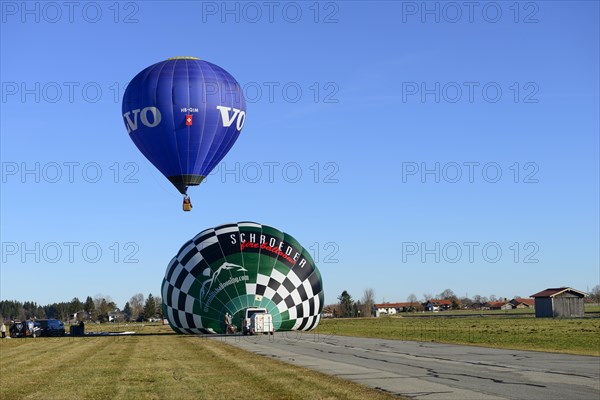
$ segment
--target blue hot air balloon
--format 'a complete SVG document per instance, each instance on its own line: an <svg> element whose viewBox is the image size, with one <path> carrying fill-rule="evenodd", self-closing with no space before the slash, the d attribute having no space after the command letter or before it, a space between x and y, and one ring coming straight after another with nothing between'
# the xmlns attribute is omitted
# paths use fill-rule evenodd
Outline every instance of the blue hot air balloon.
<svg viewBox="0 0 600 400"><path fill-rule="evenodd" d="M188 211L192 208L187 193L188 186L198 186L228 152L237 139L244 125L246 114L246 105L240 85L228 72L216 65L193 57L175 57L152 65L137 74L126 88L122 105L123 119L130 137L141 152L184 196L184 210Z"/></svg>

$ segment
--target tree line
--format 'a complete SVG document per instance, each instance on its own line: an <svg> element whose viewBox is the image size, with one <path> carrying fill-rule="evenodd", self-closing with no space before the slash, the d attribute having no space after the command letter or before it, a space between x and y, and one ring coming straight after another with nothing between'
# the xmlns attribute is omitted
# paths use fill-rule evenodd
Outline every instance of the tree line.
<svg viewBox="0 0 600 400"><path fill-rule="evenodd" d="M323 309L330 311L334 317L371 317L373 314L373 310L375 303L375 292L373 288L369 288L364 290L362 298L356 301L354 300L348 291L344 290L337 298L339 302L338 304L327 306Z"/></svg>
<svg viewBox="0 0 600 400"><path fill-rule="evenodd" d="M355 301L346 289L337 298L340 303L325 306L325 309L333 314L334 317L372 317L375 303L375 292L373 288L369 288L364 290L362 298ZM435 297L431 294L423 294L423 301L418 301L416 294L410 294L407 298L407 302L412 304L412 311L421 311L425 308L423 304L432 299L438 299L451 300L453 308L458 308L461 301L454 293L451 289L447 289ZM479 296L477 298L478 302L483 300L488 301L486 298ZM496 298L492 294L491 298Z"/></svg>
<svg viewBox="0 0 600 400"><path fill-rule="evenodd" d="M162 300L159 296L155 296L151 293L146 297L141 293L137 293L126 302L121 310L109 296L98 295L93 298L88 295L83 303L77 296L69 302L57 302L46 305L40 305L32 301L21 302L14 300L0 300L0 320L56 319L63 321L82 320L96 322L107 322L111 321L124 322L135 321L139 322L163 318L162 307Z"/></svg>
<svg viewBox="0 0 600 400"><path fill-rule="evenodd" d="M509 300L502 297L498 297L493 294L488 297L477 294L471 297L467 296L459 297L450 289L447 289L436 295L429 293L423 293L420 301L413 292L407 297L406 302L411 304L410 311L423 311L426 303L430 300L448 300L452 303L451 309L468 308L479 308L487 303L505 300ZM373 308L375 304L375 292L372 288L364 289L362 298L355 301L346 289L336 298L339 302L335 304L328 305L324 307L325 312L331 313L335 317L369 317L373 315ZM589 293L591 300L596 303L600 303L600 285L596 285Z"/></svg>

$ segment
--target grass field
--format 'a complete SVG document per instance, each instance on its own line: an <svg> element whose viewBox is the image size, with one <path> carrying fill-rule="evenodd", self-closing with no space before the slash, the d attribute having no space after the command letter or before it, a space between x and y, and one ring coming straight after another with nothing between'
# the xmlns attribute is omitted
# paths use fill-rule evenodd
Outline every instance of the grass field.
<svg viewBox="0 0 600 400"><path fill-rule="evenodd" d="M105 337L0 339L0 399L193 399L235 399L245 397L254 397L264 399L389 399L396 397L343 380L246 352L218 341L173 334L165 326L122 326L140 334L123 337ZM89 327L104 331L107 325Z"/></svg>
<svg viewBox="0 0 600 400"><path fill-rule="evenodd" d="M572 319L537 319L530 316L522 315L520 316L448 317L440 316L425 318L390 317L346 319L323 319L316 331L321 334L331 334L366 337L479 345L489 347L557 352L600 356L600 318Z"/></svg>
<svg viewBox="0 0 600 400"><path fill-rule="evenodd" d="M480 315L495 315L499 316L504 315L535 315L535 309L531 308L517 308L519 309L501 310L450 310L437 313L421 313L417 312L405 314L399 314L413 317L426 316L424 317L439 316L457 316ZM585 304L584 311L585 309L586 316L597 316L600 312L600 305L590 304Z"/></svg>
<svg viewBox="0 0 600 400"><path fill-rule="evenodd" d="M164 327L137 326L138 335L120 337L36 338L0 340L0 399L42 398L41 399L213 399L252 397L271 399L389 399L396 397L343 380L249 353L217 341L168 333Z"/></svg>
<svg viewBox="0 0 600 400"><path fill-rule="evenodd" d="M137 335L124 336L5 339L0 341L0 399L38 398L49 399L189 399L241 398L255 395L265 399L386 399L393 396L363 386L246 352L218 341L192 336L176 335L166 326L147 324L87 324L87 332L132 331ZM559 352L600 356L600 318L576 319L536 319L528 315L480 316L412 318L398 317L322 320L316 334L333 334L368 337L481 345L491 347Z"/></svg>

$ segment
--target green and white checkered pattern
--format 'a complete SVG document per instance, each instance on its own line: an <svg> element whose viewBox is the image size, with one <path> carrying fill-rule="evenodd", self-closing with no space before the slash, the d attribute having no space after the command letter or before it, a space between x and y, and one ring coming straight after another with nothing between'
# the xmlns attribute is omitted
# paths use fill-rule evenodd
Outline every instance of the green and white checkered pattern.
<svg viewBox="0 0 600 400"><path fill-rule="evenodd" d="M310 255L293 237L272 227L251 222L241 222L234 224L228 224L205 230L186 243L168 265L162 287L163 310L173 330L183 333L224 333L224 316L227 312L233 316L233 324L239 326L246 307L265 307L273 316L275 330L310 330L317 326L323 306L323 294L321 276Z"/></svg>

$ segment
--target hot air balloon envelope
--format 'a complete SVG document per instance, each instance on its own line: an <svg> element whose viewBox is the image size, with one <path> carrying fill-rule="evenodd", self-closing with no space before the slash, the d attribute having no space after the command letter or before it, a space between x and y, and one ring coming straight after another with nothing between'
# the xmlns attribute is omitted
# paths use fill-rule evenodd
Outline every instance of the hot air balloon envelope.
<svg viewBox="0 0 600 400"><path fill-rule="evenodd" d="M229 73L214 64L191 57L176 57L150 66L136 75L126 88L122 105L123 118L127 130L134 143L144 155L181 193L185 194L188 186L197 185L205 178L227 153L236 141L245 123L246 106L240 85Z"/></svg>
<svg viewBox="0 0 600 400"><path fill-rule="evenodd" d="M163 311L172 328L179 333L225 333L224 317L227 313L233 316L233 324L239 326L245 310L252 307L266 308L272 316L275 330L310 330L317 326L323 306L323 293L321 276L310 255L293 237L272 227L252 222L242 222L234 224L228 224L205 230L186 243L168 265L162 285Z"/></svg>

